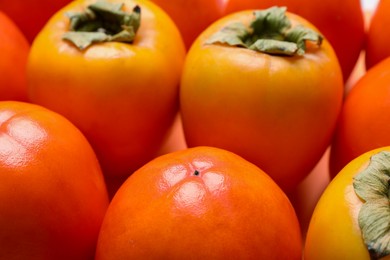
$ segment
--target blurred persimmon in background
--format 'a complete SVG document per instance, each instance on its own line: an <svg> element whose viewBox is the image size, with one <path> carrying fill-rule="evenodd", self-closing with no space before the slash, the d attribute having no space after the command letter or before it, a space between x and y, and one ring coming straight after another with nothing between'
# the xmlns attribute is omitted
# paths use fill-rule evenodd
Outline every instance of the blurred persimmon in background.
<svg viewBox="0 0 390 260"><path fill-rule="evenodd" d="M45 24L51 16L61 8L72 0L42 0L38 1L32 0L0 0L0 9L10 17L21 30L31 44L35 37Z"/></svg>
<svg viewBox="0 0 390 260"><path fill-rule="evenodd" d="M387 31L390 26L390 1L386 0L382 0L378 3L377 7L372 16L371 21L369 24L368 32L367 32L365 64L367 69L369 69L379 62L386 58L386 57L390 56L390 33Z"/></svg>
<svg viewBox="0 0 390 260"><path fill-rule="evenodd" d="M4 12L0 11L0 51L1 55L0 60L0 100L10 100L27 101L27 92L26 65L30 46L24 35L11 19Z"/></svg>
<svg viewBox="0 0 390 260"><path fill-rule="evenodd" d="M201 32L209 25L216 20L222 16L222 11L225 0L151 0L162 8L171 17L178 27L181 33L187 49L189 49L192 43Z"/></svg>

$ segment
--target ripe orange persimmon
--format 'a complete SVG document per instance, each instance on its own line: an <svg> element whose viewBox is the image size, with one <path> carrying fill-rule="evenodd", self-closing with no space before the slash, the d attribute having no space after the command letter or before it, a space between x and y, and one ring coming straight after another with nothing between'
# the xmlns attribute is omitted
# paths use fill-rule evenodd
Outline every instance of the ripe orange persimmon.
<svg viewBox="0 0 390 260"><path fill-rule="evenodd" d="M310 221L305 243L304 256L305 260L355 259L363 260L378 259L390 259L389 226L389 193L390 147L386 146L365 152L347 164L337 175L326 188L316 206Z"/></svg>
<svg viewBox="0 0 390 260"><path fill-rule="evenodd" d="M335 133L334 139L331 146L330 159L330 172L332 178L346 165L352 160L362 154L376 148L390 145L390 123L390 113L387 112L390 110L390 58L387 58L366 72L355 85L353 85L345 100Z"/></svg>
<svg viewBox="0 0 390 260"><path fill-rule="evenodd" d="M96 260L111 259L225 259L301 259L302 244L299 225L295 212L287 197L275 183L259 168L233 153L221 149L209 147L196 147L175 152L158 157L141 168L128 178L115 195L106 213L99 236L97 247Z"/></svg>
<svg viewBox="0 0 390 260"><path fill-rule="evenodd" d="M185 53L185 47L179 32L174 23L164 11L151 1L145 0L111 0L105 1L81 0L74 1L55 14L36 38L31 48L28 63L29 96L32 102L42 105L65 116L81 130L93 146L106 176L116 178L126 177L155 156L175 118L178 108L178 90ZM91 12L99 19L83 20ZM92 31L85 32L84 26ZM124 24L116 23L117 19ZM95 39L88 38L91 34ZM70 12L74 15L69 18Z"/></svg>
<svg viewBox="0 0 390 260"><path fill-rule="evenodd" d="M2 101L0 105L0 224L0 259L93 259L98 233L109 202L103 176L97 159L87 140L77 128L62 116L47 109L33 104L11 101Z"/></svg>
<svg viewBox="0 0 390 260"><path fill-rule="evenodd" d="M329 42L321 37L316 30L308 21L281 8L242 11L224 17L211 25L196 40L187 55L182 75L180 90L180 102L184 134L189 147L202 145L218 147L229 150L256 164L274 179L285 192L291 192L303 178L308 175L320 159L330 143L341 107L344 89L341 70L336 56ZM292 42L293 37L298 43ZM290 48L296 51L290 53ZM299 50L298 45L304 48Z"/></svg>
<svg viewBox="0 0 390 260"><path fill-rule="evenodd" d="M0 61L0 100L10 100L27 101L27 92L26 69L27 60L30 47L25 37L9 16L7 16L4 12L0 11L0 54L1 52Z"/></svg>
<svg viewBox="0 0 390 260"><path fill-rule="evenodd" d="M365 57L365 64L367 69L369 69L384 59L390 56L390 34L387 32L390 25L390 1L384 0L380 0L371 18L369 25L368 31L366 37L367 37L365 49L366 52Z"/></svg>

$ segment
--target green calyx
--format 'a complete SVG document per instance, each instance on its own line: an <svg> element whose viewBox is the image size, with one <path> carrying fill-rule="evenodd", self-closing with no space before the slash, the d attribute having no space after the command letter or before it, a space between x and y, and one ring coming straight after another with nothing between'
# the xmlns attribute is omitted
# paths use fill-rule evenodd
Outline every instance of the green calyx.
<svg viewBox="0 0 390 260"><path fill-rule="evenodd" d="M140 25L141 11L139 6L134 6L132 13L122 12L123 4L116 4L100 1L88 6L84 12L71 12L66 14L70 20L70 30L63 35L63 39L69 41L81 50L85 49L94 43L114 41L121 42L132 43L135 37L137 31Z"/></svg>
<svg viewBox="0 0 390 260"><path fill-rule="evenodd" d="M362 234L363 239L372 259L379 259L390 254L390 201L389 197L390 185L390 152L384 151L372 156L368 167L358 174L354 179L353 185L355 192L364 202L359 212L358 221Z"/></svg>
<svg viewBox="0 0 390 260"><path fill-rule="evenodd" d="M239 22L231 24L223 28L208 39L207 44L215 44L217 43L246 48L260 52L277 55L287 55L285 56L303 55L306 50L306 41L312 41L319 47L322 43L323 37L312 29L301 26L292 27L290 21L286 15L286 7L271 7L269 9L254 11L254 17L249 27Z"/></svg>

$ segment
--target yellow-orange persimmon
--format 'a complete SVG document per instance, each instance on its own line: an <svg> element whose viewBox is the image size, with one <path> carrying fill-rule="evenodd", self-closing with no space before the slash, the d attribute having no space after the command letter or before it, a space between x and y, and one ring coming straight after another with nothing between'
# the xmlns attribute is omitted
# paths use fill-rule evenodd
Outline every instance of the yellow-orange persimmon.
<svg viewBox="0 0 390 260"><path fill-rule="evenodd" d="M390 147L386 146L368 151L360 155L348 163L337 175L326 188L314 210L308 229L305 243L304 256L305 260L352 259L366 260L373 259L390 259L390 250L388 233L390 213L388 200L389 189Z"/></svg>
<svg viewBox="0 0 390 260"><path fill-rule="evenodd" d="M181 113L186 141L189 147L203 145L220 147L236 153L257 165L270 175L288 193L309 173L319 160L330 143L342 103L344 89L341 70L336 56L329 42L319 36L315 28L301 17L289 13L283 14L284 8L272 8L267 10L243 11L229 15L217 21L201 34L188 53L182 75L180 94ZM297 35L313 36L313 42L299 39L297 44L290 41ZM231 33L227 38L220 40L220 36L224 36ZM305 50L296 47L301 44ZM252 44L247 49L248 41ZM276 38L267 39L270 35Z"/></svg>
<svg viewBox="0 0 390 260"><path fill-rule="evenodd" d="M166 134L176 115L178 107L178 87L185 54L184 44L177 28L167 14L150 1L144 0L120 0L100 1L83 0L72 2L55 14L37 37L32 46L28 63L29 95L31 101L49 108L65 116L83 132L95 150L106 176L125 177L154 157L164 140ZM100 20L84 21L80 16L87 15L92 11ZM84 39L83 27L96 22L91 30ZM127 23L116 24L116 20ZM99 29L100 22L105 25ZM69 20L69 13L74 15ZM94 39L88 38L92 34Z"/></svg>

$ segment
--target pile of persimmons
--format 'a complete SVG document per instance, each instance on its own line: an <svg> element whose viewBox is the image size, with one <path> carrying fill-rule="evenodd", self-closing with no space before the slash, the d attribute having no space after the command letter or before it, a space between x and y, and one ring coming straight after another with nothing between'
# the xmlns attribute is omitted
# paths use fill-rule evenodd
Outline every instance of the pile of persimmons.
<svg viewBox="0 0 390 260"><path fill-rule="evenodd" d="M390 57L390 35L385 31L390 24L390 1L381 0L371 13L363 12L360 0L328 1L285 0L43 0L0 0L0 259L354 259L378 259L390 255ZM329 181L319 192L307 221L302 218L305 201L314 198L309 189L301 191L301 200L296 199L297 190L321 162L325 163L324 172Z"/></svg>

